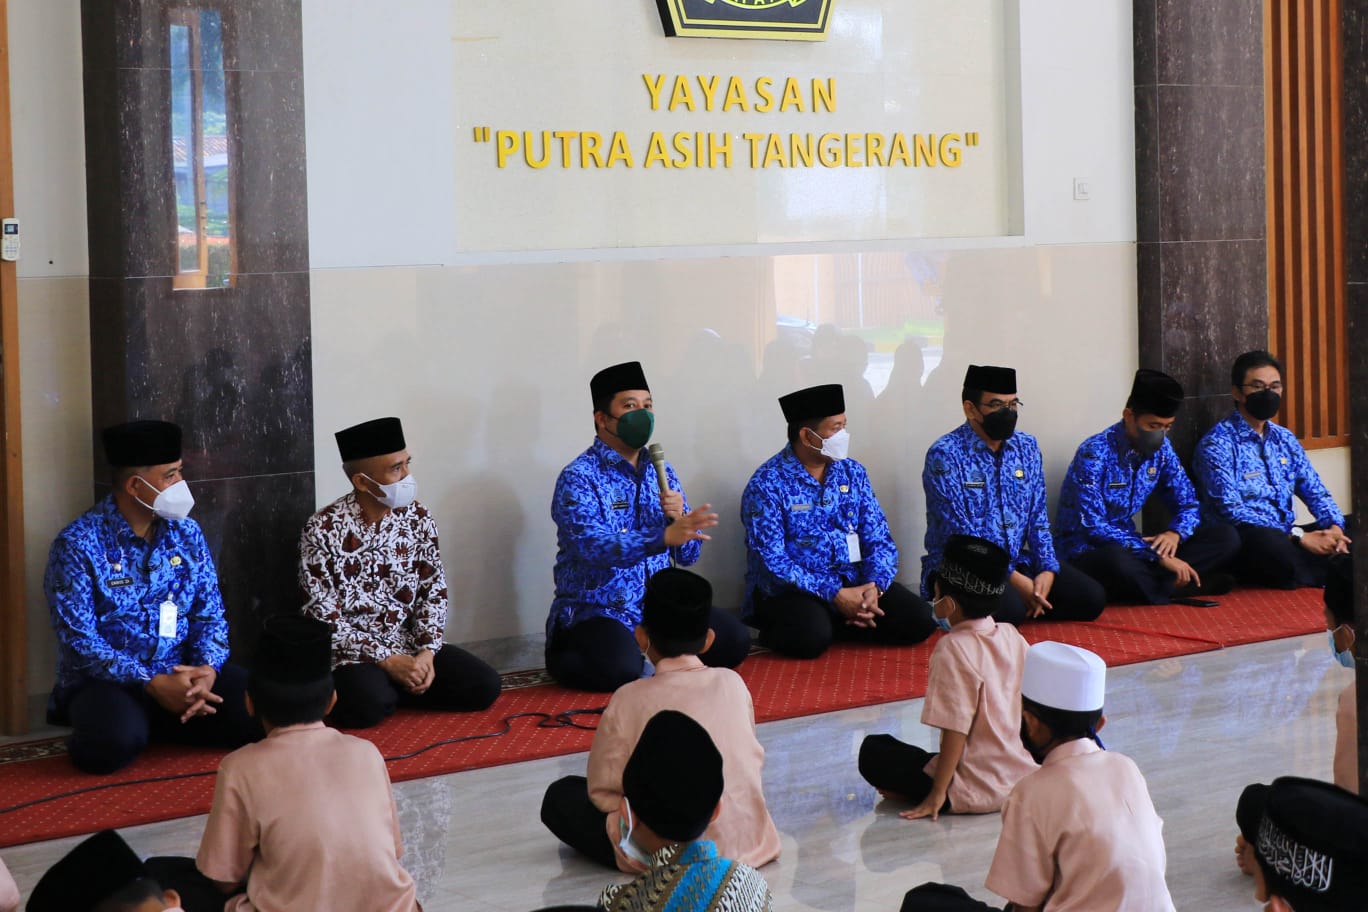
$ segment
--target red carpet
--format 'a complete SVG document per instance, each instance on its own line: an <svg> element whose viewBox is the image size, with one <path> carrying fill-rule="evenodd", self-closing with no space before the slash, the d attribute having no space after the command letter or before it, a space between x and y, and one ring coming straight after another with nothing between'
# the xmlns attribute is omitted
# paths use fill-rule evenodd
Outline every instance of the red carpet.
<svg viewBox="0 0 1368 912"><path fill-rule="evenodd" d="M220 751L163 746L153 746L132 768L110 777L91 777L75 772L66 759L59 740L0 747L0 847L204 813L209 809ZM543 717L513 719L507 735L432 747L410 758L406 756L443 740L493 734L503 730L505 718L522 713L555 715L569 710L602 707L607 696L571 691L552 684L525 685L541 676L527 673L506 677L506 690L490 711L469 714L403 712L367 734L388 759L392 779L398 781L588 750L592 732L572 727L538 728ZM1319 590L1305 589L1294 592L1241 591L1222 598L1220 608L1112 606L1093 624L1036 622L1022 630L1031 643L1053 638L1095 650L1110 665L1121 665L1315 632L1323 628L1323 603ZM738 670L750 687L760 722L913 698L925 693L927 662L934 640L913 648L839 646L817 661L798 661L767 654L754 655ZM569 716L577 724L593 726L596 716ZM46 802L42 799L87 790Z"/></svg>

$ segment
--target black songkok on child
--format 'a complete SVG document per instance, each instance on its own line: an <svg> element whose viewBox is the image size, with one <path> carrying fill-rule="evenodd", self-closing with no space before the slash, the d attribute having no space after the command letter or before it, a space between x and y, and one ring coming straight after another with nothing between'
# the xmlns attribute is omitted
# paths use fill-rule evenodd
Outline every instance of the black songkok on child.
<svg viewBox="0 0 1368 912"><path fill-rule="evenodd" d="M706 579L685 569L668 567L659 571L648 580L643 601L642 623L649 635L666 637L678 642L688 642L705 638L708 632L712 603L712 587Z"/></svg>
<svg viewBox="0 0 1368 912"><path fill-rule="evenodd" d="M106 428L102 433L102 440L108 465L115 468L161 465L174 463L180 460L182 455L182 432L179 426L169 422L154 420L139 420Z"/></svg>
<svg viewBox="0 0 1368 912"><path fill-rule="evenodd" d="M963 385L967 389L983 392L991 392L1014 395L1017 391L1016 369L1006 367L971 365L967 369Z"/></svg>
<svg viewBox="0 0 1368 912"><path fill-rule="evenodd" d="M407 449L400 419L396 417L387 417L364 422L337 432L335 436L342 462L349 462L397 452Z"/></svg>
<svg viewBox="0 0 1368 912"><path fill-rule="evenodd" d="M257 674L273 682L285 684L309 684L327 677L331 673L332 642L332 630L329 624L316 619L302 616L279 616L269 618L264 622L253 667Z"/></svg>
<svg viewBox="0 0 1368 912"><path fill-rule="evenodd" d="M1135 415L1149 414L1162 418L1173 418L1182 404L1183 390L1180 384L1167 374L1156 370L1141 368L1136 372L1127 405Z"/></svg>
<svg viewBox="0 0 1368 912"><path fill-rule="evenodd" d="M104 830L80 843L46 872L35 887L26 906L28 912L88 912L117 892L148 876L145 866L123 839L114 830Z"/></svg>
<svg viewBox="0 0 1368 912"><path fill-rule="evenodd" d="M595 374L591 381L591 397L595 406L625 390L650 390L640 362L630 361L607 367Z"/></svg>
<svg viewBox="0 0 1368 912"><path fill-rule="evenodd" d="M1001 597L1005 591L1010 561L1008 553L997 545L975 536L954 533L947 541L940 564L935 572L935 581L939 583L942 594L963 595L981 598Z"/></svg>
<svg viewBox="0 0 1368 912"><path fill-rule="evenodd" d="M705 729L685 713L664 709L648 720L623 770L622 787L633 815L663 839L678 843L694 841L706 830L723 792L722 757Z"/></svg>
<svg viewBox="0 0 1368 912"><path fill-rule="evenodd" d="M1267 790L1256 839L1253 844L1270 894L1283 898L1298 912L1337 912L1364 909L1368 890L1368 802L1332 784L1294 777L1277 778Z"/></svg>
<svg viewBox="0 0 1368 912"><path fill-rule="evenodd" d="M825 384L807 388L785 395L778 400L787 423L796 424L807 421L824 419L831 416L843 414L846 410L842 386L838 384Z"/></svg>

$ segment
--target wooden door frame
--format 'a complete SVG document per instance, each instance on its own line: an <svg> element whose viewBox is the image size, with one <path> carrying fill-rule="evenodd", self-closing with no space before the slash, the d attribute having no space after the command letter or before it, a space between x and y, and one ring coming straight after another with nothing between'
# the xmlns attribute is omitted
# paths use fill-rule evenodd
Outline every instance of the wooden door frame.
<svg viewBox="0 0 1368 912"><path fill-rule="evenodd" d="M0 730L7 734L18 734L28 730L27 608L23 509L22 452L17 277L17 262L0 262L0 388L0 430L3 434L3 451L0 455L0 498L6 512L0 526ZM12 148L7 0L0 0L0 218L15 214Z"/></svg>

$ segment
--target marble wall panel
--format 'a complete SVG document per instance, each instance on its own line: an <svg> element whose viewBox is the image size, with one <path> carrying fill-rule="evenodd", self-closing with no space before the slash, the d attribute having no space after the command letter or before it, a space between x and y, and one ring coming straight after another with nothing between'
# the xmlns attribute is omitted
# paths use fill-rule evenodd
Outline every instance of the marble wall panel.
<svg viewBox="0 0 1368 912"><path fill-rule="evenodd" d="M1346 0L1342 5L1343 55L1343 95L1342 102L1344 183L1345 193L1347 275L1349 282L1368 282L1368 3L1363 0Z"/></svg>
<svg viewBox="0 0 1368 912"><path fill-rule="evenodd" d="M1134 83L1136 87L1156 85L1158 78L1157 55L1157 0L1132 0L1132 32L1134 47Z"/></svg>
<svg viewBox="0 0 1368 912"><path fill-rule="evenodd" d="M1189 397L1226 393L1229 387L1229 367L1235 357L1242 352L1267 346L1268 330L1265 247L1263 240L1175 244L1163 245L1162 275L1160 280L1163 369L1179 380Z"/></svg>
<svg viewBox="0 0 1368 912"><path fill-rule="evenodd" d="M1160 171L1160 145L1158 87L1138 84L1135 89L1135 176L1137 200L1137 238L1140 243L1159 241L1161 237L1160 226L1160 205L1163 182Z"/></svg>
<svg viewBox="0 0 1368 912"><path fill-rule="evenodd" d="M1159 195L1160 238L1166 241L1209 240L1237 240L1266 237L1267 219L1264 189L1265 184L1263 87L1159 85L1157 92L1158 167L1163 183Z"/></svg>
<svg viewBox="0 0 1368 912"><path fill-rule="evenodd" d="M1157 82L1162 85L1244 86L1263 88L1263 0L1150 0L1155 13Z"/></svg>

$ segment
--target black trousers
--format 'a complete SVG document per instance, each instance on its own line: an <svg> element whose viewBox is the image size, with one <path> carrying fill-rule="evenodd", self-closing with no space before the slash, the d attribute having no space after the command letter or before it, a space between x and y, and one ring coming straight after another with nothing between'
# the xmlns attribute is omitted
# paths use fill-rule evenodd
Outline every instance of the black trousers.
<svg viewBox="0 0 1368 912"><path fill-rule="evenodd" d="M247 713L244 698L247 674L241 667L228 663L219 671L212 691L223 699L213 715L199 716L185 723L156 703L144 690L141 683L121 684L91 679L79 687L64 701L65 715L73 730L68 742L68 753L74 765L85 773L109 774L124 768L140 755L150 741L228 748L236 748L264 737L260 724Z"/></svg>
<svg viewBox="0 0 1368 912"><path fill-rule="evenodd" d="M937 629L929 603L900 583L893 582L878 603L885 616L876 618L876 627L868 628L849 625L830 602L810 593L797 590L766 597L756 592L753 597L754 612L762 643L782 655L805 659L821 656L836 640L886 645L909 645L924 641Z"/></svg>
<svg viewBox="0 0 1368 912"><path fill-rule="evenodd" d="M934 784L934 779L923 770L926 765L936 755L916 746L904 743L888 734L877 734L864 737L858 755L858 769L861 776L877 790L898 796L913 804L920 804L930 793ZM941 812L949 812L950 804L947 799Z"/></svg>
<svg viewBox="0 0 1368 912"><path fill-rule="evenodd" d="M1325 583L1330 556L1312 554L1279 529L1252 525L1240 525L1235 528L1240 539L1240 550L1234 562L1234 572L1242 582L1276 589L1293 589L1301 587L1322 587ZM1345 533L1352 538L1354 534L1350 518L1346 516ZM1314 524L1301 527L1306 531L1314 531Z"/></svg>
<svg viewBox="0 0 1368 912"><path fill-rule="evenodd" d="M344 728L365 728L375 726L394 713L399 706L458 712L486 710L497 698L501 689L501 679L497 671L479 658L451 644L444 644L434 655L434 680L425 694L413 695L397 685L379 665L368 663L341 665L333 673L338 700L330 718L335 725Z"/></svg>
<svg viewBox="0 0 1368 912"><path fill-rule="evenodd" d="M1164 605L1170 603L1176 584L1175 575L1161 567L1157 561L1147 560L1123 545L1107 545L1084 553L1073 559L1073 565L1102 585L1109 603ZM1177 549L1176 556L1191 565L1200 576L1226 571L1240 549L1240 537L1234 527L1219 523L1205 523Z"/></svg>
<svg viewBox="0 0 1368 912"><path fill-rule="evenodd" d="M547 789L542 802L540 815L543 823L557 838L591 860L615 870L617 866L614 848L605 830L607 814L599 810L589 799L586 776L567 776L553 782Z"/></svg>
<svg viewBox="0 0 1368 912"><path fill-rule="evenodd" d="M610 692L642 675L643 659L632 630L612 618L600 616L586 619L566 629L558 630L547 644L545 655L547 671L562 685L575 689L599 692ZM713 646L698 657L708 666L734 668L743 662L750 650L750 631L735 615L714 606L709 622L714 635Z"/></svg>
<svg viewBox="0 0 1368 912"><path fill-rule="evenodd" d="M918 886L905 895L900 912L1005 912L1003 910L973 898L960 887L929 882Z"/></svg>
<svg viewBox="0 0 1368 912"><path fill-rule="evenodd" d="M1106 594L1101 584L1069 563L1061 561L1059 569L1047 598L1053 609L1038 619L1045 620L1094 621L1106 606ZM998 608L992 615L999 622L1019 625L1028 619L1025 602L1009 583Z"/></svg>

